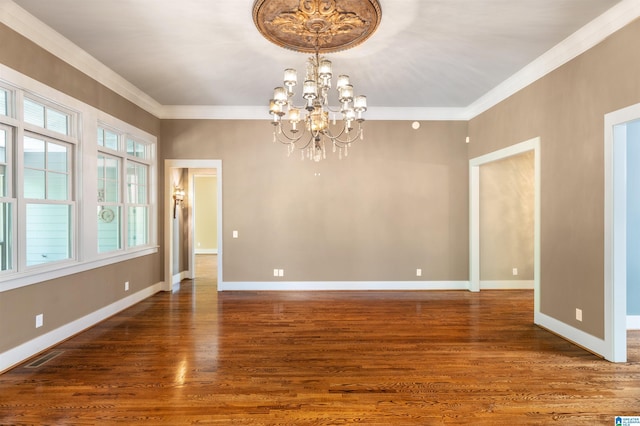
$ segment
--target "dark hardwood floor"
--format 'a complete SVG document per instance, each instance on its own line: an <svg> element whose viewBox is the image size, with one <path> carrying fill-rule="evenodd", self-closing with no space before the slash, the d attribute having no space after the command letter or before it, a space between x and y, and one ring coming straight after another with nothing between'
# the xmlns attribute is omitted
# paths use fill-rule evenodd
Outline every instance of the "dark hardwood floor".
<svg viewBox="0 0 640 426"><path fill-rule="evenodd" d="M101 424L339 425L344 424L389 425L417 424L566 425L614 425L614 415L640 415L640 332L629 332L629 363L613 365L532 324L533 296L532 291L322 292L228 292L216 294L214 265L209 261L199 266L197 279L183 282L179 293L160 293L42 354L62 352L38 368L27 368L36 358L0 376L0 424L94 425Z"/></svg>

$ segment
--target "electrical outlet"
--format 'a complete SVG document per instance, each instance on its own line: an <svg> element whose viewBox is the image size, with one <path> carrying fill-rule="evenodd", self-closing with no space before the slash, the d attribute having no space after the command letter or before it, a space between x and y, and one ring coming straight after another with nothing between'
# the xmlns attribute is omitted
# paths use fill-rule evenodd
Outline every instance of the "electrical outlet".
<svg viewBox="0 0 640 426"><path fill-rule="evenodd" d="M512 271L513 276L517 276L518 274L518 268L513 268Z"/></svg>
<svg viewBox="0 0 640 426"><path fill-rule="evenodd" d="M284 271L283 269L279 269L278 272L278 276L280 277L284 277Z"/></svg>
<svg viewBox="0 0 640 426"><path fill-rule="evenodd" d="M581 321L582 321L582 310L578 308L576 308L576 320Z"/></svg>
<svg viewBox="0 0 640 426"><path fill-rule="evenodd" d="M126 281L124 284L124 289L125 291L129 291L129 281Z"/></svg>
<svg viewBox="0 0 640 426"><path fill-rule="evenodd" d="M418 268L417 270L416 268L416 275L417 277L421 277L422 275L422 269Z"/></svg>
<svg viewBox="0 0 640 426"><path fill-rule="evenodd" d="M278 269L274 269L273 271L273 275L274 277L278 277L279 275L279 271Z"/></svg>
<svg viewBox="0 0 640 426"><path fill-rule="evenodd" d="M237 230L233 230L232 235L233 238L236 239L238 238L238 232Z"/></svg>
<svg viewBox="0 0 640 426"><path fill-rule="evenodd" d="M38 328L42 327L43 325L43 314L37 314L35 318L35 327Z"/></svg>

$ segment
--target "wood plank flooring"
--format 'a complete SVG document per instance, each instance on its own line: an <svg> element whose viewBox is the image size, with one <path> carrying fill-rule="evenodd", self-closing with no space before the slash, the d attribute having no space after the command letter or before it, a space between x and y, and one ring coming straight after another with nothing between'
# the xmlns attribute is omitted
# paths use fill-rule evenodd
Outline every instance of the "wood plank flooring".
<svg viewBox="0 0 640 426"><path fill-rule="evenodd" d="M226 425L340 425L344 424L395 425L487 424L496 425L614 425L614 415L640 415L640 333L629 332L629 363L611 364L532 324L533 296L532 291L364 292L215 292L215 266L205 264L194 281L183 281L179 292L158 294L52 349L63 352L37 368L26 368L27 363L0 376L0 424L92 425L96 424L159 425L209 424Z"/></svg>

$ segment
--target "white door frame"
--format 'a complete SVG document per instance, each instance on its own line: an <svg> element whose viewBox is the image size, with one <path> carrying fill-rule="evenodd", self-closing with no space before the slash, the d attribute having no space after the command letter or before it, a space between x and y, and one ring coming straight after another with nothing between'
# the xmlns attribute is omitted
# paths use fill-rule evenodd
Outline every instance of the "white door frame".
<svg viewBox="0 0 640 426"><path fill-rule="evenodd" d="M185 160L167 159L165 162L164 175L165 173L164 192L165 203L164 238L164 280L165 286L164 290L168 291L172 291L172 278L176 271L173 271L173 245L171 241L173 233L173 227L172 202L173 181L171 183L171 170L178 168L182 169L201 168L216 169L217 181L217 217L218 239L217 275L218 289L222 286L223 269L222 222L222 160ZM193 249L190 242L189 251L189 261L191 264L191 252ZM190 263L189 270L191 271L193 267Z"/></svg>
<svg viewBox="0 0 640 426"><path fill-rule="evenodd" d="M626 206L627 202L627 146L626 127L619 125L640 119L640 103L605 115L604 153L605 167L605 257L604 261L605 315L605 358L614 362L627 362L627 276L626 272L627 264L626 242L627 230Z"/></svg>
<svg viewBox="0 0 640 426"><path fill-rule="evenodd" d="M469 160L470 198L470 269L469 290L475 292L480 291L480 181L479 167L485 164L530 151L534 151L534 180L535 184L534 193L534 322L538 322L540 307L540 137L531 139L485 155Z"/></svg>

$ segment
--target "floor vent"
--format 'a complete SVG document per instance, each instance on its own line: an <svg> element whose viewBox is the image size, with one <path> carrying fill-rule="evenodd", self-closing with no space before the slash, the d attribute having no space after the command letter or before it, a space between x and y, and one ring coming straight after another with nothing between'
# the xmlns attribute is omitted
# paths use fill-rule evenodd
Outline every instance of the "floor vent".
<svg viewBox="0 0 640 426"><path fill-rule="evenodd" d="M55 350L49 352L41 357L37 359L25 366L25 368L37 368L43 365L49 361L60 355L65 351L61 350Z"/></svg>

